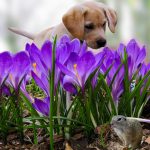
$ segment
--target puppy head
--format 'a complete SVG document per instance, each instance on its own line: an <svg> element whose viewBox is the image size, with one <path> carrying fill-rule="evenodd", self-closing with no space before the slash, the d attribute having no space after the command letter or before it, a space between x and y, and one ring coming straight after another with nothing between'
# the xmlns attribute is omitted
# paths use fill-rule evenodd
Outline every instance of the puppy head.
<svg viewBox="0 0 150 150"><path fill-rule="evenodd" d="M78 38L83 41L84 40L86 41L88 46L95 49L105 46L106 43L105 34L106 23L108 22L108 26L111 32L115 33L115 28L117 21L117 17L116 12L112 9L108 8L108 7L101 3L95 2L85 2L80 5L75 6L68 11L63 17L62 20L64 24L67 29L71 34L73 37Z"/></svg>

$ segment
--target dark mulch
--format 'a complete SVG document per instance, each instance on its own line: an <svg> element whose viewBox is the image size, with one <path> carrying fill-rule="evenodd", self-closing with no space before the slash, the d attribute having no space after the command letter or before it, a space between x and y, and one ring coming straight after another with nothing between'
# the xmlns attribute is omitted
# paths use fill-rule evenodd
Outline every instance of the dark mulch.
<svg viewBox="0 0 150 150"><path fill-rule="evenodd" d="M101 126L100 126L95 129L95 133L92 135L91 135L90 139L86 137L82 131L78 132L72 136L70 140L68 141L67 141L61 136L55 135L54 137L55 145L55 149L58 150L123 150L124 149L121 142L111 129L109 125L103 125ZM33 139L33 132L29 130L28 129L25 133L24 143L25 144L21 145L16 133L14 132L12 132L8 135L7 140L8 141L7 145L4 145L2 141L2 139L0 139L0 150L48 150L49 148L49 140L48 136L43 135L42 131L41 130L37 131L41 133L40 134L38 140L39 144L37 145L35 145L32 143ZM150 145L148 137L150 138L150 126L148 126L145 124L143 124L143 136L144 134L143 140L146 141L142 143L140 150L150 150Z"/></svg>
<svg viewBox="0 0 150 150"><path fill-rule="evenodd" d="M54 137L55 145L55 150L126 150L122 145L121 141L118 138L110 127L109 125L101 125L95 129L95 133L89 137L87 138L82 130L75 131L70 140L66 141L62 136L55 135ZM28 129L24 133L25 137L24 138L24 144L21 144L16 132L14 131L10 131L7 137L7 143L5 146L1 138L0 140L0 150L49 150L49 139L48 135L45 134L44 130L40 129L38 131L38 145L34 145L33 142L33 131ZM150 150L150 125L145 123L141 125L143 125L143 142L141 146L140 150ZM150 100L144 109L143 114L142 113L143 118L149 118L150 120Z"/></svg>

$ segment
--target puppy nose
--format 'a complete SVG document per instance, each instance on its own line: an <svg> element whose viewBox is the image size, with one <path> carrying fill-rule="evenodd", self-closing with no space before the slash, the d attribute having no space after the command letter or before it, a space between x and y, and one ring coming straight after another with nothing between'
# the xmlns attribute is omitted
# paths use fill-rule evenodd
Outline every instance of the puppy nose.
<svg viewBox="0 0 150 150"><path fill-rule="evenodd" d="M96 41L98 47L104 47L106 44L106 40L105 39L101 39L101 40Z"/></svg>

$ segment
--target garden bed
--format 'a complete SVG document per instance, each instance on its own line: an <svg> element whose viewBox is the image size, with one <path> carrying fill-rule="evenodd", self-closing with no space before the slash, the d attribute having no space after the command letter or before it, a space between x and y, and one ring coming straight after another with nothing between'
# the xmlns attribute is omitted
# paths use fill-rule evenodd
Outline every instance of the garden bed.
<svg viewBox="0 0 150 150"><path fill-rule="evenodd" d="M10 52L4 52L0 54L0 129L0 149L35 149L57 149L73 150L90 149L100 149L117 150L122 149L121 143L109 125L113 116L120 114L125 116L139 117L150 119L149 103L150 87L150 64L145 63L146 51L144 46L140 48L136 41L132 40L126 45L120 44L117 50L112 50L106 47L99 53L95 55L88 50L85 42L81 45L79 39L70 40L67 36L63 36L60 40L46 41L40 50L35 44L27 44L25 50L12 55ZM141 149L149 149L149 139L150 131L149 127L145 122L143 129L145 137Z"/></svg>
<svg viewBox="0 0 150 150"><path fill-rule="evenodd" d="M123 148L121 141L120 141L116 135L108 125L100 125L102 126L96 128L94 133L92 134L90 138L87 138L81 130L75 132L78 132L72 136L69 141L66 140L62 137L64 136L54 135L54 140L55 150L102 150L122 150ZM34 136L32 131L26 131L25 134L24 143L22 146L21 144L16 132L12 132L8 134L7 141L8 141L7 145L4 145L1 139L0 144L0 150L46 150L50 149L49 141L49 137L47 135L46 137L43 131L43 135L41 130L37 131L39 132L38 144L36 145L33 144L33 136ZM143 129L144 141L146 142L143 142L140 148L140 150L149 150L150 148L150 127L146 124L145 123L145 127L143 123Z"/></svg>

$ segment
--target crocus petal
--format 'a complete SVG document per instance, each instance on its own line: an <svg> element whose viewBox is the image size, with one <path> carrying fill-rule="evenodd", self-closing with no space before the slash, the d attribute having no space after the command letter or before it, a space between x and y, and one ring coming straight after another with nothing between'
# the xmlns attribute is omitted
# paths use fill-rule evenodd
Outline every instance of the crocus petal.
<svg viewBox="0 0 150 150"><path fill-rule="evenodd" d="M10 88L8 86L4 85L3 87L2 85L2 94L6 96L10 96L11 94Z"/></svg>
<svg viewBox="0 0 150 150"><path fill-rule="evenodd" d="M66 34L64 35L63 35L57 43L57 45L66 44L66 43L70 43L70 39L68 35Z"/></svg>
<svg viewBox="0 0 150 150"><path fill-rule="evenodd" d="M146 67L146 72L150 71L150 63L148 63Z"/></svg>
<svg viewBox="0 0 150 150"><path fill-rule="evenodd" d="M71 93L76 94L77 92L77 90L75 86L76 85L78 84L72 77L65 75L63 79L63 86L65 90Z"/></svg>
<svg viewBox="0 0 150 150"><path fill-rule="evenodd" d="M101 51L103 52L99 52L99 53L95 55L95 61L96 61L94 66L93 64L94 67L93 68L95 71L95 68L100 67L101 64L102 66L102 63L106 55L105 52Z"/></svg>
<svg viewBox="0 0 150 150"><path fill-rule="evenodd" d="M147 72L147 66L143 63L139 72L138 75L144 77L144 76Z"/></svg>
<svg viewBox="0 0 150 150"><path fill-rule="evenodd" d="M0 53L0 86L1 86L6 77L7 77L10 70L12 66L12 57L10 53L8 52L2 52L4 53Z"/></svg>
<svg viewBox="0 0 150 150"><path fill-rule="evenodd" d="M47 66L48 70L51 70L52 66L52 43L50 41L46 41L43 45L41 49L41 53L43 62L44 62L45 66Z"/></svg>
<svg viewBox="0 0 150 150"><path fill-rule="evenodd" d="M27 52L20 52L16 54L13 58L13 65L10 72L10 82L12 86L16 89L18 88L18 86L27 73L29 73L31 67L30 62L30 60L27 54L25 53Z"/></svg>
<svg viewBox="0 0 150 150"><path fill-rule="evenodd" d="M79 39L73 39L70 44L70 48L71 52L74 52L78 54L80 50L80 43Z"/></svg>
<svg viewBox="0 0 150 150"><path fill-rule="evenodd" d="M25 50L29 52L31 47L31 46L28 42L25 47Z"/></svg>
<svg viewBox="0 0 150 150"><path fill-rule="evenodd" d="M69 56L71 51L70 50L67 46L68 45L66 45L60 44L62 45L58 45L56 49L56 60L60 62L62 64L64 64L67 60Z"/></svg>
<svg viewBox="0 0 150 150"><path fill-rule="evenodd" d="M124 77L124 66L122 66L117 75L114 82L113 86L114 90L116 87L116 89L122 84Z"/></svg>
<svg viewBox="0 0 150 150"><path fill-rule="evenodd" d="M140 52L139 52L136 62L136 66L137 68L139 64L142 63L143 63L144 59L146 56L146 51L144 46Z"/></svg>
<svg viewBox="0 0 150 150"><path fill-rule="evenodd" d="M95 62L95 60L94 56L91 52L87 52L82 56L81 57L78 62L77 64L77 68L78 72L80 75L80 76L84 76L82 75L85 74Z"/></svg>
<svg viewBox="0 0 150 150"><path fill-rule="evenodd" d="M124 57L124 52L125 48L126 48L124 44L121 43L119 46L118 50L117 50L119 54L123 59Z"/></svg>
<svg viewBox="0 0 150 150"><path fill-rule="evenodd" d="M81 48L79 52L79 56L82 56L87 50L87 46L86 41L83 41L83 45L82 43Z"/></svg>
<svg viewBox="0 0 150 150"><path fill-rule="evenodd" d="M95 59L93 54L91 52L87 52L83 55L82 55L77 64L77 71L79 75L79 77L82 83L82 88L84 84L85 84L86 80L90 74L91 72L92 74L91 70L92 72L91 68L95 63Z"/></svg>
<svg viewBox="0 0 150 150"><path fill-rule="evenodd" d="M96 87L98 78L99 72L99 70L97 70L93 78L92 79L91 84L92 82L92 88L94 89Z"/></svg>
<svg viewBox="0 0 150 150"><path fill-rule="evenodd" d="M128 44L127 47L127 52L128 56L131 56L133 61L135 62L135 60L136 60L139 53L140 49L137 43L133 38ZM133 56L133 54L134 54L134 55Z"/></svg>
<svg viewBox="0 0 150 150"><path fill-rule="evenodd" d="M13 59L13 67L12 69L13 75L21 76L19 75L23 76L30 67L30 60L28 56L25 52L20 52L16 54Z"/></svg>
<svg viewBox="0 0 150 150"><path fill-rule="evenodd" d="M56 64L63 73L70 76L74 78L76 78L75 74L74 74L69 70L68 70L66 66L63 65L57 61L56 60Z"/></svg>
<svg viewBox="0 0 150 150"><path fill-rule="evenodd" d="M50 107L49 109L50 102L50 98L48 97L47 97L43 100L42 100L35 98L34 103L32 103L33 107L39 112L46 116L49 116Z"/></svg>
<svg viewBox="0 0 150 150"><path fill-rule="evenodd" d="M34 103L34 98L25 90L27 89L21 88L21 91L24 95L30 102L30 103Z"/></svg>
<svg viewBox="0 0 150 150"><path fill-rule="evenodd" d="M49 96L49 88L47 87L47 83L48 81L44 77L43 78L39 78L33 71L31 73L33 78L38 86ZM44 76L44 74L43 75ZM46 80L46 81L45 80ZM45 82L44 82L45 81Z"/></svg>
<svg viewBox="0 0 150 150"><path fill-rule="evenodd" d="M79 55L77 53L73 52L72 52L69 57L67 61L67 68L72 72L75 74L76 74L75 64L76 66L79 59Z"/></svg>
<svg viewBox="0 0 150 150"><path fill-rule="evenodd" d="M32 61L32 65L35 65L35 67L33 67L33 69L37 74L41 74L42 71L43 73L47 74L47 70L48 70L44 63L42 61L41 55L41 51L37 48L35 44L32 44L30 50L29 49L29 54L33 62Z"/></svg>

